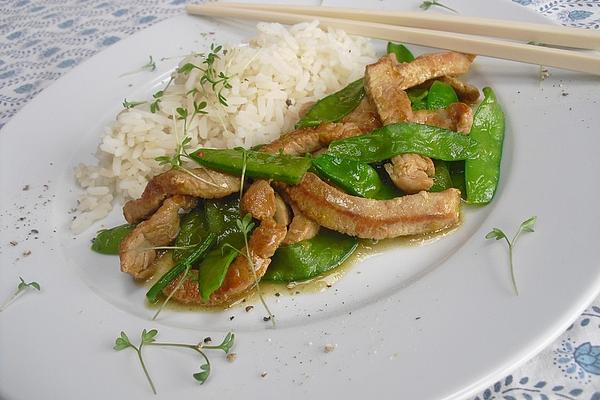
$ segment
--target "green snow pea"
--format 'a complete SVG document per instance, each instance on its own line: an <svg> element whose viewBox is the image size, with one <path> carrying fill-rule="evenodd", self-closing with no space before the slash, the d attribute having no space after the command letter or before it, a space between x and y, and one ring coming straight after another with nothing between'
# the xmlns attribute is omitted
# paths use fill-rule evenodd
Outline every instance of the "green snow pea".
<svg viewBox="0 0 600 400"><path fill-rule="evenodd" d="M411 51L407 47L402 44L389 42L387 44L387 53L390 54L392 53L395 54L397 61L401 63L407 63L415 60L415 58Z"/></svg>
<svg viewBox="0 0 600 400"><path fill-rule="evenodd" d="M453 186L453 185L449 170L447 163L444 161L437 160L433 160L435 168L435 174L433 178L433 186L428 190L431 192L440 192L445 190Z"/></svg>
<svg viewBox="0 0 600 400"><path fill-rule="evenodd" d="M175 249L173 253L173 258L175 262L185 258L193 252L193 246L199 244L205 240L208 234L208 229L203 209L195 209L181 217L179 233L174 243L173 247L186 247L179 249Z"/></svg>
<svg viewBox="0 0 600 400"><path fill-rule="evenodd" d="M403 153L417 153L435 159L447 161L463 160L476 155L477 142L469 136L460 134L446 129L426 125L411 123L400 123L385 126L374 131L368 135L357 136L332 142L329 147L328 154L368 163L378 162L389 159L396 155Z"/></svg>
<svg viewBox="0 0 600 400"><path fill-rule="evenodd" d="M440 81L434 81L429 90L427 96L427 108L431 110L445 108L454 103L459 101L456 93L454 89L449 85Z"/></svg>
<svg viewBox="0 0 600 400"><path fill-rule="evenodd" d="M119 246L122 241L135 227L135 225L127 224L98 231L97 235L92 244L91 249L96 252L108 255L119 255Z"/></svg>
<svg viewBox="0 0 600 400"><path fill-rule="evenodd" d="M206 167L240 176L245 165L246 166L245 173L247 177L270 179L290 184L298 184L306 171L310 168L311 162L309 158L303 157L292 156L281 154L269 154L240 148L230 149L210 149L204 148L196 151L190 155L193 160Z"/></svg>
<svg viewBox="0 0 600 400"><path fill-rule="evenodd" d="M239 249L244 244L243 236L238 227L236 222L240 217L240 213L239 196L235 194L222 199L216 199L206 200L204 204L204 212L208 232L213 233L217 236L217 245L227 243Z"/></svg>
<svg viewBox="0 0 600 400"><path fill-rule="evenodd" d="M151 287L146 294L147 299L152 303L156 302L157 298L165 287L166 287L183 272L189 267L203 257L214 244L216 241L216 235L213 233L209 233L205 240L194 248L192 252L185 258L180 260Z"/></svg>
<svg viewBox="0 0 600 400"><path fill-rule="evenodd" d="M465 175L467 202L474 204L487 204L492 200L500 177L500 168L505 128L505 120L504 113L496 98L492 88L487 87L483 89L484 98L474 115L473 124L469 136L476 140L478 144L476 157L465 161Z"/></svg>
<svg viewBox="0 0 600 400"><path fill-rule="evenodd" d="M280 247L274 255L267 271L262 279L267 280L281 282L303 281L323 274L340 265L355 251L358 245L358 239L322 228L318 235L311 239Z"/></svg>
<svg viewBox="0 0 600 400"><path fill-rule="evenodd" d="M465 161L456 161L454 162L449 162L448 165L452 182L452 187L459 189L461 192L461 198L466 199L465 173Z"/></svg>
<svg viewBox="0 0 600 400"><path fill-rule="evenodd" d="M348 193L357 196L368 198L381 198L379 197L390 198L388 192L383 189L385 185L382 181L377 171L368 164L326 154L324 154L313 160L313 167L319 176L333 183Z"/></svg>
<svg viewBox="0 0 600 400"><path fill-rule="evenodd" d="M218 248L210 251L198 267L198 284L201 297L205 300L208 300L211 294L218 289L222 285L228 270L231 264L238 254L236 250L228 246L223 245Z"/></svg>
<svg viewBox="0 0 600 400"><path fill-rule="evenodd" d="M419 88L412 88L405 90L410 100L413 111L415 111L427 109L427 97L429 92L427 89Z"/></svg>
<svg viewBox="0 0 600 400"><path fill-rule="evenodd" d="M339 91L325 97L312 106L309 110L295 126L296 129L317 126L325 122L337 122L355 109L363 98L365 94L363 86L363 79L361 78L351 83L347 86Z"/></svg>

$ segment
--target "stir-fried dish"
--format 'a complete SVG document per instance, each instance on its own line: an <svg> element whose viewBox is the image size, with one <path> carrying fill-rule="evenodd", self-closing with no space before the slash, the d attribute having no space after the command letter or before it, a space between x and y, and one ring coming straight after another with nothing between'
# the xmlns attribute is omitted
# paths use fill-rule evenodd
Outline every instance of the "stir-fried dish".
<svg viewBox="0 0 600 400"><path fill-rule="evenodd" d="M365 69L364 77L315 103L298 122L295 130L284 134L276 140L252 149L223 149L201 148L185 154L198 164L193 170L177 166L151 179L140 198L128 201L122 210L128 224L101 232L92 246L96 251L119 255L121 270L137 280L145 280L157 274L159 264L170 266L147 293L148 300L155 303L162 295L182 303L223 305L248 294L261 279L280 282L299 282L325 274L343 263L355 250L360 239L376 240L433 233L459 224L461 203L484 205L491 201L498 184L504 132L504 115L491 88L484 88L481 103L479 89L458 78L470 69L475 56L452 52L426 54L415 58L403 45L389 43L387 54Z"/></svg>

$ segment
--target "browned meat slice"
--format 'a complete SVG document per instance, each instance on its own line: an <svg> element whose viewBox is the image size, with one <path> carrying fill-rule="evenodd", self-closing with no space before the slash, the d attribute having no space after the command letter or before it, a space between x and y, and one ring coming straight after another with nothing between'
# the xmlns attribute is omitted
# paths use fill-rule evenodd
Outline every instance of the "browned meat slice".
<svg viewBox="0 0 600 400"><path fill-rule="evenodd" d="M374 104L378 114L384 125L408 121L412 118L412 112L411 103L402 85L403 77L400 70L397 68L398 64L395 55L391 54L381 58L379 61L366 67L365 78L365 89L368 96Z"/></svg>
<svg viewBox="0 0 600 400"><path fill-rule="evenodd" d="M437 193L422 192L389 200L375 200L351 196L329 185L312 173L307 173L299 185L286 187L287 194L296 207L307 216L323 226L347 234L363 238L378 239L389 238L406 235L414 235L432 232L454 225L459 221L460 205L460 191L452 189Z"/></svg>
<svg viewBox="0 0 600 400"><path fill-rule="evenodd" d="M402 79L399 86L404 90L422 83L428 80L445 76L454 76L464 74L468 72L475 56L454 52L443 52L441 53L435 53L425 54L418 57L413 61L409 63L397 63L395 58L392 59L396 64Z"/></svg>
<svg viewBox="0 0 600 400"><path fill-rule="evenodd" d="M275 210L274 219L278 225L287 227L290 223L290 217L288 207L284 200L282 199L280 195L276 193L275 196Z"/></svg>
<svg viewBox="0 0 600 400"><path fill-rule="evenodd" d="M368 97L364 97L356 109L342 119L340 122L345 123L354 123L364 133L370 132L382 126L382 124L375 106Z"/></svg>
<svg viewBox="0 0 600 400"><path fill-rule="evenodd" d="M317 235L320 228L319 224L303 215L297 207L293 206L292 207L294 215L291 224L289 225L287 234L283 242L283 244L287 245L310 239Z"/></svg>
<svg viewBox="0 0 600 400"><path fill-rule="evenodd" d="M190 170L194 176L182 170L173 169L152 178L145 188L141 198L128 201L123 208L124 217L129 223L134 224L146 219L156 211L167 197L178 194L202 198L220 198L239 191L240 187L240 178L227 174L204 168L197 168Z"/></svg>
<svg viewBox="0 0 600 400"><path fill-rule="evenodd" d="M122 271L128 273L137 279L142 279L148 277L154 272L153 263L156 257L157 251L152 248L167 245L175 239L179 231L179 210L187 211L195 206L196 201L193 197L177 195L166 199L160 207L151 218L141 223L122 241L119 251L120 263Z"/></svg>
<svg viewBox="0 0 600 400"><path fill-rule="evenodd" d="M279 225L272 219L266 219L254 230L249 241L249 248L254 267L254 274L252 271L252 267L245 256L241 255L236 258L229 268L223 284L210 298L206 305L215 305L226 304L236 299L255 285L255 274L258 281L264 275L273 255L283 240L286 234L286 227ZM192 271L184 282L173 296L175 300L184 303L204 303L199 294L196 270ZM164 292L167 296L175 289L179 282L180 277L165 288ZM246 249L242 249L243 254L246 254Z"/></svg>
<svg viewBox="0 0 600 400"><path fill-rule="evenodd" d="M473 111L467 104L458 102L459 103L454 103L444 109L432 110L421 110L414 112L411 121L417 123L440 127L467 134L470 132L471 127L473 120Z"/></svg>
<svg viewBox="0 0 600 400"><path fill-rule="evenodd" d="M283 135L278 139L261 147L260 151L274 154L280 151L289 155L302 155L316 151L326 146L332 141L359 135L363 133L358 126L352 123L324 123L314 128L305 128L296 130Z"/></svg>
<svg viewBox="0 0 600 400"><path fill-rule="evenodd" d="M428 190L433 184L433 177L435 173L435 166L430 158L411 153L409 154L403 154L393 157L390 162L383 166L396 186L408 194L413 194L424 190Z"/></svg>
<svg viewBox="0 0 600 400"><path fill-rule="evenodd" d="M244 211L251 214L254 218L262 221L274 217L276 209L276 204L275 193L267 180L257 180L250 185L244 194L242 198L241 206Z"/></svg>
<svg viewBox="0 0 600 400"><path fill-rule="evenodd" d="M452 86L456 93L460 101L465 102L471 104L476 102L479 98L480 94L478 88L474 86L462 81L456 77L448 76L440 77L439 80Z"/></svg>

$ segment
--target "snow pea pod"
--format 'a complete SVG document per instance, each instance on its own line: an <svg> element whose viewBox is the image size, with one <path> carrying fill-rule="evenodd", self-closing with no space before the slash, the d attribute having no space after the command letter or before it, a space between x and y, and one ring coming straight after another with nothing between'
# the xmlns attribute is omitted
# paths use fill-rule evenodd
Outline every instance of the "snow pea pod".
<svg viewBox="0 0 600 400"><path fill-rule="evenodd" d="M411 51L407 47L402 44L398 43L388 42L387 45L387 50L386 48L388 54L393 53L396 57L397 61L401 63L407 63L415 60L415 58Z"/></svg>
<svg viewBox="0 0 600 400"><path fill-rule="evenodd" d="M449 170L452 182L452 187L461 190L461 198L466 199L465 173L465 161L456 161L448 163Z"/></svg>
<svg viewBox="0 0 600 400"><path fill-rule="evenodd" d="M280 247L274 255L266 273L263 277L264 280L283 282L303 281L323 274L340 265L356 250L359 241L355 238L322 228L320 233L314 238L289 245Z"/></svg>
<svg viewBox="0 0 600 400"><path fill-rule="evenodd" d="M246 166L245 173L247 177L270 179L290 184L298 184L306 171L310 168L311 162L309 158L303 157L292 156L281 154L269 154L240 148L230 149L212 149L204 148L198 150L190 155L193 160L206 167L240 176L245 165Z"/></svg>
<svg viewBox="0 0 600 400"><path fill-rule="evenodd" d="M108 255L119 255L119 246L122 241L135 227L135 225L126 224L108 229L98 231L98 233L92 244L91 249L96 252Z"/></svg>
<svg viewBox="0 0 600 400"><path fill-rule="evenodd" d="M214 244L216 241L217 236L213 233L209 233L205 240L201 244L197 245L191 253L185 258L180 260L151 287L146 294L147 299L152 303L156 302L157 298L164 288L166 288L169 284L194 263L203 257Z"/></svg>
<svg viewBox="0 0 600 400"><path fill-rule="evenodd" d="M211 294L219 288L223 283L226 275L231 264L238 254L238 252L231 247L222 245L218 248L210 251L198 267L198 285L201 297L205 300L208 300Z"/></svg>
<svg viewBox="0 0 600 400"><path fill-rule="evenodd" d="M492 200L500 177L500 168L505 128L505 120L504 113L492 89L487 87L483 89L484 98L474 115L473 125L469 136L476 140L478 144L476 157L466 160L465 165L465 175L467 202L474 204L487 204Z"/></svg>
<svg viewBox="0 0 600 400"><path fill-rule="evenodd" d="M435 159L447 161L463 160L475 156L477 148L477 142L469 136L460 134L446 129L426 125L411 123L401 123L397 124L391 124L378 129L367 135L353 137L332 142L329 147L328 154L368 163L378 162L389 159L396 155L403 153L417 153Z"/></svg>
<svg viewBox="0 0 600 400"><path fill-rule="evenodd" d="M356 108L365 95L362 78L351 83L341 90L323 98L313 105L300 121L296 124L295 129L317 126L325 122L337 122Z"/></svg>
<svg viewBox="0 0 600 400"><path fill-rule="evenodd" d="M381 180L376 170L368 164L326 154L324 154L313 160L313 167L316 173L321 177L335 184L348 193L354 195L367 198L376 198L382 191L384 184Z"/></svg>
<svg viewBox="0 0 600 400"><path fill-rule="evenodd" d="M240 217L240 208L238 194L221 199L206 200L204 204L204 212L207 224L207 231L217 235L217 245L227 243L239 249L244 243L243 237L236 222Z"/></svg>
<svg viewBox="0 0 600 400"><path fill-rule="evenodd" d="M449 85L445 83L438 81L434 81L429 90L427 96L427 108L431 110L440 109L445 108L454 103L459 101L458 97L454 89Z"/></svg>
<svg viewBox="0 0 600 400"><path fill-rule="evenodd" d="M413 111L415 111L427 109L427 97L429 92L427 89L419 88L412 88L405 90L410 100Z"/></svg>
<svg viewBox="0 0 600 400"><path fill-rule="evenodd" d="M435 173L433 177L433 184L429 191L432 192L440 192L445 190L453 186L453 185L449 170L447 163L444 161L437 160L433 160L435 168Z"/></svg>
<svg viewBox="0 0 600 400"><path fill-rule="evenodd" d="M200 209L195 209L181 217L180 230L173 246L180 248L173 251L173 258L175 262L185 258L193 252L193 246L197 245L204 241L208 233L207 223L204 214L204 210Z"/></svg>

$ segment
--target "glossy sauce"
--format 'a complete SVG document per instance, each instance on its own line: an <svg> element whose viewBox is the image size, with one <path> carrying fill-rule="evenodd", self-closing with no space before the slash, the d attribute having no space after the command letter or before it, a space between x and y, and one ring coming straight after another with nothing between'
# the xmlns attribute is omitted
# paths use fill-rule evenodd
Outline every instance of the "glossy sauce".
<svg viewBox="0 0 600 400"><path fill-rule="evenodd" d="M435 232L422 235L400 237L391 239L377 240L361 239L355 252L343 263L326 274L309 280L300 282L284 283L261 281L260 286L261 292L264 297L269 298L285 295L290 296L307 293L318 293L323 292L330 288L346 274L353 266L369 257L381 254L387 250L400 247L417 246L434 242L450 234L460 227L462 223L462 213L461 220L457 225ZM210 306L195 304L182 304L172 301L164 308L171 310L194 312L201 311L218 312L240 304L256 305L260 302L256 290L226 304L219 306ZM153 276L142 284L149 288L173 266L170 252L164 252L159 259L157 269ZM163 303L164 296L155 304L146 303L149 308L156 309Z"/></svg>

